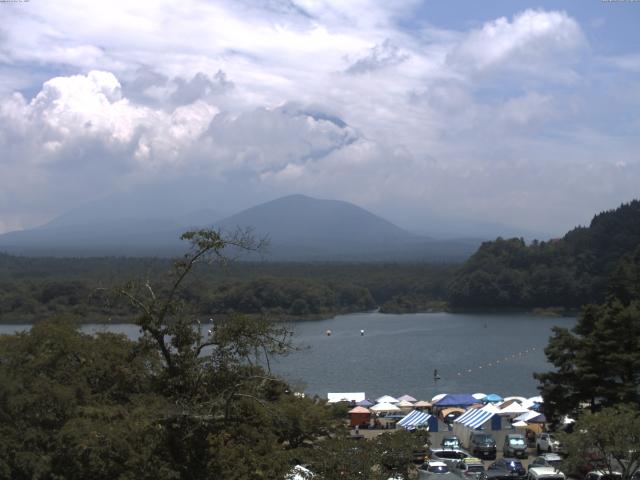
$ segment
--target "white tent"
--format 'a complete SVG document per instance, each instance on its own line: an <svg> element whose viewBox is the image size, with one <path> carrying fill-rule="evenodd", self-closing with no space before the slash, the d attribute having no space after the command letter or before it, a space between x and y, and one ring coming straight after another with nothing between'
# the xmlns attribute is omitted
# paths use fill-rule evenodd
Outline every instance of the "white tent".
<svg viewBox="0 0 640 480"><path fill-rule="evenodd" d="M414 405L414 404L409 401L403 400L396 404L396 405L402 409L413 409Z"/></svg>
<svg viewBox="0 0 640 480"><path fill-rule="evenodd" d="M399 402L399 400L395 398L388 395L385 395L375 400L378 403L391 403L395 404Z"/></svg>
<svg viewBox="0 0 640 480"><path fill-rule="evenodd" d="M525 397L519 396L510 396L504 398L504 402L510 401L511 400L515 400L521 404L527 400Z"/></svg>
<svg viewBox="0 0 640 480"><path fill-rule="evenodd" d="M433 397L431 400L432 403L436 403L437 402L443 398L448 394L445 393L441 393L443 394L439 394Z"/></svg>
<svg viewBox="0 0 640 480"><path fill-rule="evenodd" d="M377 404L369 409L373 412L379 413L394 412L399 412L400 408L395 405L392 404L387 402L383 402Z"/></svg>
<svg viewBox="0 0 640 480"><path fill-rule="evenodd" d="M350 392L346 393L327 393L328 399L328 403L336 403L345 401L346 402L359 402L365 400L365 392Z"/></svg>
<svg viewBox="0 0 640 480"><path fill-rule="evenodd" d="M521 405L517 402L513 402L507 406L503 409L500 409L498 413L502 415L512 415L517 416L526 413L530 411L529 409Z"/></svg>
<svg viewBox="0 0 640 480"><path fill-rule="evenodd" d="M529 411L520 415L514 419L516 422L521 421L527 422L532 419L540 415L540 413L535 411L529 410Z"/></svg>
<svg viewBox="0 0 640 480"><path fill-rule="evenodd" d="M399 397L398 398L399 401L403 401L414 402L418 401L416 399L410 395L406 394Z"/></svg>
<svg viewBox="0 0 640 480"><path fill-rule="evenodd" d="M482 393L475 393L471 395L478 400L482 400L485 396L486 398L486 394Z"/></svg>

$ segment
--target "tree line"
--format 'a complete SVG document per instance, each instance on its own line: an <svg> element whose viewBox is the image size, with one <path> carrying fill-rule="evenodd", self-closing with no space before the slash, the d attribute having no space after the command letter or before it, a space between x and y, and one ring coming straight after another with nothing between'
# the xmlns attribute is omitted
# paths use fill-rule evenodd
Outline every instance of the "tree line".
<svg viewBox="0 0 640 480"><path fill-rule="evenodd" d="M512 308L527 309L553 307L575 310L588 303L603 302L607 293L607 283L623 256L633 251L640 243L640 201L634 200L614 210L604 212L595 216L588 227L578 227L570 231L562 238L543 242L535 241L527 245L523 239L501 239L483 243L476 253L457 271L448 289L449 304L454 308Z"/></svg>
<svg viewBox="0 0 640 480"><path fill-rule="evenodd" d="M291 319L325 317L341 313L371 310L379 307L386 312L420 311L433 306L442 307L446 299L447 285L456 266L448 264L359 264L321 263L313 264L236 262L218 270L196 267L180 293L182 299L195 305L200 315L241 313ZM167 259L109 258L27 258L0 254L0 323L34 323L55 315L69 315L83 322L125 322L133 313L131 306L112 294L114 287L134 277L154 279L161 291L170 288L165 276L171 269L171 264Z"/></svg>

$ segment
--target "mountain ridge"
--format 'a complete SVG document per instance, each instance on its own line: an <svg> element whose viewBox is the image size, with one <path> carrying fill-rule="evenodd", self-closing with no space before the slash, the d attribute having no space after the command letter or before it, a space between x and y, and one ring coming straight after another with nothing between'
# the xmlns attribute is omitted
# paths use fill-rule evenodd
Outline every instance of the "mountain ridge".
<svg viewBox="0 0 640 480"><path fill-rule="evenodd" d="M228 232L240 228L251 227L257 236L271 238L271 248L266 258L270 260L337 260L341 261L404 260L459 261L469 256L478 244L480 240L436 240L412 233L361 207L342 200L318 199L300 194L293 194L258 204L221 219L198 216L198 221L186 221L185 215L180 218L165 216L141 218L133 216L113 217L103 220L86 209L80 209L81 214L74 220L73 213L63 215L43 226L34 229L0 235L0 250L16 254L66 256L95 256L107 255L130 256L170 256L179 254L186 248L179 240L180 233L188 229L215 226Z"/></svg>

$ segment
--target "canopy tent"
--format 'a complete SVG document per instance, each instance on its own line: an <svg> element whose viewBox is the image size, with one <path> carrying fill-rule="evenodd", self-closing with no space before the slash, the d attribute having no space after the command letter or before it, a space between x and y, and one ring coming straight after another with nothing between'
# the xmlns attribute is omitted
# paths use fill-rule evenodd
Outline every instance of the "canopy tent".
<svg viewBox="0 0 640 480"><path fill-rule="evenodd" d="M366 408L358 406L348 411L350 418L350 426L354 427L359 426L365 424L369 424L371 417L371 412Z"/></svg>
<svg viewBox="0 0 640 480"><path fill-rule="evenodd" d="M390 412L399 412L400 408L395 405L392 404L387 402L383 402L377 404L369 409L373 412L379 413Z"/></svg>
<svg viewBox="0 0 640 480"><path fill-rule="evenodd" d="M419 401L417 401L414 405L414 407L423 408L428 408L432 406L432 404L433 403L421 400Z"/></svg>
<svg viewBox="0 0 640 480"><path fill-rule="evenodd" d="M475 393L471 395L477 400L481 400L486 397L486 394L482 393Z"/></svg>
<svg viewBox="0 0 640 480"><path fill-rule="evenodd" d="M365 399L365 392L350 392L348 393L327 393L328 399L328 403L349 402L357 402L361 401Z"/></svg>
<svg viewBox="0 0 640 480"><path fill-rule="evenodd" d="M494 393L486 396L481 400L486 403L491 402L491 403L496 402L500 402L504 399L502 397Z"/></svg>
<svg viewBox="0 0 640 480"><path fill-rule="evenodd" d="M399 401L415 402L417 401L416 398L415 398L410 395L406 394L399 397L398 398Z"/></svg>
<svg viewBox="0 0 640 480"><path fill-rule="evenodd" d="M526 422L522 421L518 421L511 424L515 427L526 427L529 425Z"/></svg>
<svg viewBox="0 0 640 480"><path fill-rule="evenodd" d="M540 415L540 413L532 410L529 410L529 411L518 416L513 420L516 421L520 421L529 422Z"/></svg>
<svg viewBox="0 0 640 480"><path fill-rule="evenodd" d="M536 416L528 420L528 423L546 423L547 421L545 415L540 413Z"/></svg>
<svg viewBox="0 0 640 480"><path fill-rule="evenodd" d="M503 408L500 408L499 414L504 415L510 415L517 416L530 411L529 409L525 407L514 401L510 404Z"/></svg>
<svg viewBox="0 0 640 480"><path fill-rule="evenodd" d="M446 393L442 393L434 396L431 400L432 404L434 404L443 398L447 395Z"/></svg>
<svg viewBox="0 0 640 480"><path fill-rule="evenodd" d="M371 400L364 398L366 399L356 402L356 405L364 407L369 407L374 405L374 402L370 401Z"/></svg>
<svg viewBox="0 0 640 480"><path fill-rule="evenodd" d="M469 410L459 417L453 421L457 423L466 426L472 429L475 429L481 426L495 415L498 414L490 409L480 408L482 409L477 409Z"/></svg>
<svg viewBox="0 0 640 480"><path fill-rule="evenodd" d="M429 420L432 416L429 414L418 410L414 410L408 414L400 420L397 424L397 426L410 430L423 426L428 425Z"/></svg>
<svg viewBox="0 0 640 480"><path fill-rule="evenodd" d="M465 411L463 408L457 407L450 407L442 409L439 413L439 414L443 419L447 417L449 415L454 413L458 413L462 415Z"/></svg>
<svg viewBox="0 0 640 480"><path fill-rule="evenodd" d="M375 400L378 403L391 403L395 404L399 402L399 400L393 397L388 395L385 395Z"/></svg>
<svg viewBox="0 0 640 480"><path fill-rule="evenodd" d="M414 406L414 404L409 401L403 400L396 404L399 408L404 409L412 409Z"/></svg>
<svg viewBox="0 0 640 480"><path fill-rule="evenodd" d="M454 406L463 407L471 405L477 402L477 399L471 395L467 394L448 394L443 397L437 401L433 402L433 406L442 407L450 406Z"/></svg>
<svg viewBox="0 0 640 480"><path fill-rule="evenodd" d="M504 398L504 402L510 401L514 401L514 400L520 403L521 404L527 400L525 397L519 396L510 396Z"/></svg>
<svg viewBox="0 0 640 480"><path fill-rule="evenodd" d="M366 414L370 413L370 410L364 407L358 406L348 411L349 414Z"/></svg>

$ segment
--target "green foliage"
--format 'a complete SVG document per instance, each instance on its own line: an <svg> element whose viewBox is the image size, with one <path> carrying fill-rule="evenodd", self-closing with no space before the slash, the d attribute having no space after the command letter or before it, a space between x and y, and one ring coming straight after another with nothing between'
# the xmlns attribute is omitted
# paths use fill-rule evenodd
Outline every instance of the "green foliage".
<svg viewBox="0 0 640 480"><path fill-rule="evenodd" d="M596 460L600 469L609 472L617 471L621 473L623 480L629 480L640 467L640 413L636 407L622 405L614 408L606 408L596 413L587 413L580 418L575 425L573 433L560 435L560 439L566 447L568 455L563 466L564 471L582 473L588 468L588 462Z"/></svg>
<svg viewBox="0 0 640 480"><path fill-rule="evenodd" d="M546 242L533 241L529 246L521 239L504 239L483 243L479 249L456 274L449 288L449 302L455 308L510 308L563 307L567 309L577 309L587 303L604 301L608 278L614 271L621 257L633 251L640 243L640 201L635 200L616 209L596 215L588 228L579 227L567 233L563 238Z"/></svg>
<svg viewBox="0 0 640 480"><path fill-rule="evenodd" d="M236 316L217 321L203 329L194 321L193 310L183 294L183 285L196 264L210 260L225 261L225 247L258 248L249 236L223 237L215 232L203 231L186 234L192 245L190 252L177 262L163 289L156 291L150 281L132 282L121 288L121 293L138 313L136 320L143 334L137 342L120 335L100 333L93 336L80 333L67 321L45 321L22 333L0 337L0 478L23 479L207 479L282 478L294 453L306 444L332 432L337 427L329 409L314 400L294 396L286 384L263 367L266 358L289 350L289 332L272 323L253 318Z"/></svg>
<svg viewBox="0 0 640 480"><path fill-rule="evenodd" d="M351 439L348 435L337 436L317 443L308 458L309 467L317 479L324 480L360 479L375 480L386 480L392 475L400 475L404 478L410 478L411 473L415 470L413 460L415 452L423 450L428 442L428 432L424 431L416 432L408 432L404 430L384 433L368 441Z"/></svg>
<svg viewBox="0 0 640 480"><path fill-rule="evenodd" d="M623 258L613 277L607 299L602 305L587 305L573 330L556 328L545 352L549 360L555 367L554 371L535 375L541 384L540 388L545 400L544 406L546 414L553 418L572 412L583 402L588 402L594 410L601 406L611 406L622 403L640 404L640 294L640 247L634 253Z"/></svg>
<svg viewBox="0 0 640 480"><path fill-rule="evenodd" d="M212 312L222 315L240 313L290 319L327 317L341 313L370 310L380 305L382 312L412 312L443 308L454 266L430 264L261 263L239 262L225 265L223 269L211 269L199 264L195 265L176 298L189 304L195 313L209 316ZM17 257L0 254L0 323L34 323L55 315L64 315L82 322L128 322L137 311L121 298L108 295L111 290L131 278L153 278L155 294L167 295L171 286L167 271L171 271L171 263L165 259L105 258L39 258Z"/></svg>

